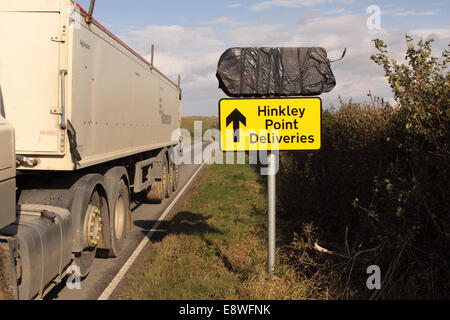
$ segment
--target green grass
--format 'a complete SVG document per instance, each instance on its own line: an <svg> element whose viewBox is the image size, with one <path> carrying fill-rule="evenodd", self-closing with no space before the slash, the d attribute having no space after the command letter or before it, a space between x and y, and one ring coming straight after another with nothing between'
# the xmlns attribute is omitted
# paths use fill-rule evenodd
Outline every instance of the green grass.
<svg viewBox="0 0 450 320"><path fill-rule="evenodd" d="M195 300L212 299L222 300L231 299L296 299L323 298L321 290L317 288L314 282L305 278L286 264L279 265L274 276L270 277L266 274L267 202L266 193L256 169L248 165L212 165L207 168L197 188L186 201L168 227L167 233L162 240L150 248L128 278L120 294L119 299L137 299L168 300L191 299Z"/></svg>
<svg viewBox="0 0 450 320"><path fill-rule="evenodd" d="M208 117L193 116L189 117L182 117L181 128L189 131L191 135L191 137L194 137L194 122L197 121L201 121L202 123L202 134L207 130L213 128L218 128L218 118L216 117Z"/></svg>

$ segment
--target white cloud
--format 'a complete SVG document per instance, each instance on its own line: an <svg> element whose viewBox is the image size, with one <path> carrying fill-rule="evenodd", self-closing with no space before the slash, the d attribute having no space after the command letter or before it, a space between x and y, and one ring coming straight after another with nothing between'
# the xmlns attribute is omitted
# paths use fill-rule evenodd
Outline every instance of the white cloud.
<svg viewBox="0 0 450 320"><path fill-rule="evenodd" d="M436 37L439 41L441 39L443 40L447 39L447 41L450 37L450 26L446 27L448 28L435 28L421 29L417 29L411 30L410 33L419 37L430 38L430 37L435 39L436 41Z"/></svg>
<svg viewBox="0 0 450 320"><path fill-rule="evenodd" d="M208 25L237 25L238 23L232 19L228 17L220 17L209 21L201 22L201 24Z"/></svg>
<svg viewBox="0 0 450 320"><path fill-rule="evenodd" d="M237 8L242 7L242 4L238 3L234 4L231 4L227 7L233 8Z"/></svg>
<svg viewBox="0 0 450 320"><path fill-rule="evenodd" d="M182 74L183 99L183 115L211 115L217 113L217 102L223 95L218 88L218 82L215 76L218 61L222 53L229 47L273 46L288 47L296 47L321 46L327 49L330 60L340 58L343 49L347 47L347 54L344 60L333 64L332 67L337 80L337 87L330 93L323 95L325 104L336 103L338 94L346 99L353 97L355 102L366 98L369 90L376 96L388 97L393 95L381 68L370 60L370 56L376 52L372 40L376 38L383 38L395 60L402 61L406 48L405 33L417 36L432 36L437 39L433 46L435 56L440 56L440 51L446 48L450 38L450 27L443 28L408 30L385 29L369 31L366 26L367 15L362 14L346 14L335 16L317 16L313 19L305 19L301 25L290 22L275 24L262 20L240 22L236 24L209 24L202 27L162 26L148 26L144 28L129 28L122 33L124 39L148 58L150 43L156 44L155 66L174 80L178 74ZM227 18L222 20L217 22L225 22Z"/></svg>
<svg viewBox="0 0 450 320"><path fill-rule="evenodd" d="M338 14L342 14L347 12L346 9L342 8L337 8L339 9L334 9L327 11L324 12L324 15L331 15Z"/></svg>
<svg viewBox="0 0 450 320"><path fill-rule="evenodd" d="M338 1L336 0L267 0L269 1L264 1L251 6L251 10L258 11L270 9L273 7L277 7L296 8L302 7L317 6L324 3L333 3ZM355 2L355 0L339 0L338 2L344 5L349 5Z"/></svg>
<svg viewBox="0 0 450 320"><path fill-rule="evenodd" d="M320 11L316 10L308 10L297 19L293 22L296 24L304 24L312 19L314 19L320 16Z"/></svg>
<svg viewBox="0 0 450 320"><path fill-rule="evenodd" d="M269 1L264 1L252 6L251 9L257 11L266 10L271 8L272 7L281 7L294 8L310 6L318 5L325 2L331 2L334 0L271 0Z"/></svg>
<svg viewBox="0 0 450 320"><path fill-rule="evenodd" d="M435 15L438 13L435 11L423 11L419 12L415 10L398 10L392 13L393 16L403 17L406 16L428 16Z"/></svg>

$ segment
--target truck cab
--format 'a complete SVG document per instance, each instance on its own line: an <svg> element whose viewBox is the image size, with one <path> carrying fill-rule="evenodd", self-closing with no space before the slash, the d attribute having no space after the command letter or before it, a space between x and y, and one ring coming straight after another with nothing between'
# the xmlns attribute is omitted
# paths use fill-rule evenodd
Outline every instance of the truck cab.
<svg viewBox="0 0 450 320"><path fill-rule="evenodd" d="M15 169L14 129L6 120L3 106L3 102L0 87L0 178L0 230L5 227L12 224L16 219L16 205L15 194L16 190ZM0 233L0 300L5 299L13 299L17 298L17 293L14 276L15 274L15 267L10 242L6 239L3 240Z"/></svg>
<svg viewBox="0 0 450 320"><path fill-rule="evenodd" d="M15 195L16 189L15 174L16 176L15 167L14 131L12 126L6 121L4 111L1 93L1 88L0 90L0 169L0 229L14 222L15 218Z"/></svg>

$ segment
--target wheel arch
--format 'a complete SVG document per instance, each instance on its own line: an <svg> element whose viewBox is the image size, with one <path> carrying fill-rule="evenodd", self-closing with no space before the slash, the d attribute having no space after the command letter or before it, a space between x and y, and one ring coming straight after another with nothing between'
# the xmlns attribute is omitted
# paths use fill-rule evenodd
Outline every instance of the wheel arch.
<svg viewBox="0 0 450 320"><path fill-rule="evenodd" d="M73 193L73 197L70 206L73 228L73 244L72 253L80 252L84 249L83 240L84 224L86 212L92 193L97 190L101 196L106 199L106 213L102 209L102 221L104 222L108 220L109 216L109 206L105 181L103 176L99 174L87 174L80 179L72 186L71 190ZM103 231L101 235L105 235Z"/></svg>

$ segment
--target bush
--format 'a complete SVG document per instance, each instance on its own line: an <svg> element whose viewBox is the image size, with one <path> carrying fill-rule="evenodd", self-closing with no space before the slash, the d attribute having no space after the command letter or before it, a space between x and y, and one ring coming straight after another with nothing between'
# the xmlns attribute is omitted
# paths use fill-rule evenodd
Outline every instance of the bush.
<svg viewBox="0 0 450 320"><path fill-rule="evenodd" d="M449 88L450 80L447 70L449 51L445 49L440 60L431 56L431 40L418 42L418 47L414 46L411 38L407 36L406 64L399 65L395 60L389 59L386 45L380 40L374 40L378 53L370 58L384 69L400 108L363 104L344 103L338 111L324 111L323 148L319 154L282 154L280 179L280 207L284 226L292 232L304 227L303 232L294 242L288 259L314 273L322 272L337 298L448 298L450 294L449 271L449 215L450 199L449 188L450 138L449 134L450 102ZM382 289L374 293L366 288L366 268L371 265L380 265L382 273ZM333 250L335 254L317 253L316 243ZM316 263L305 263L305 253Z"/></svg>

